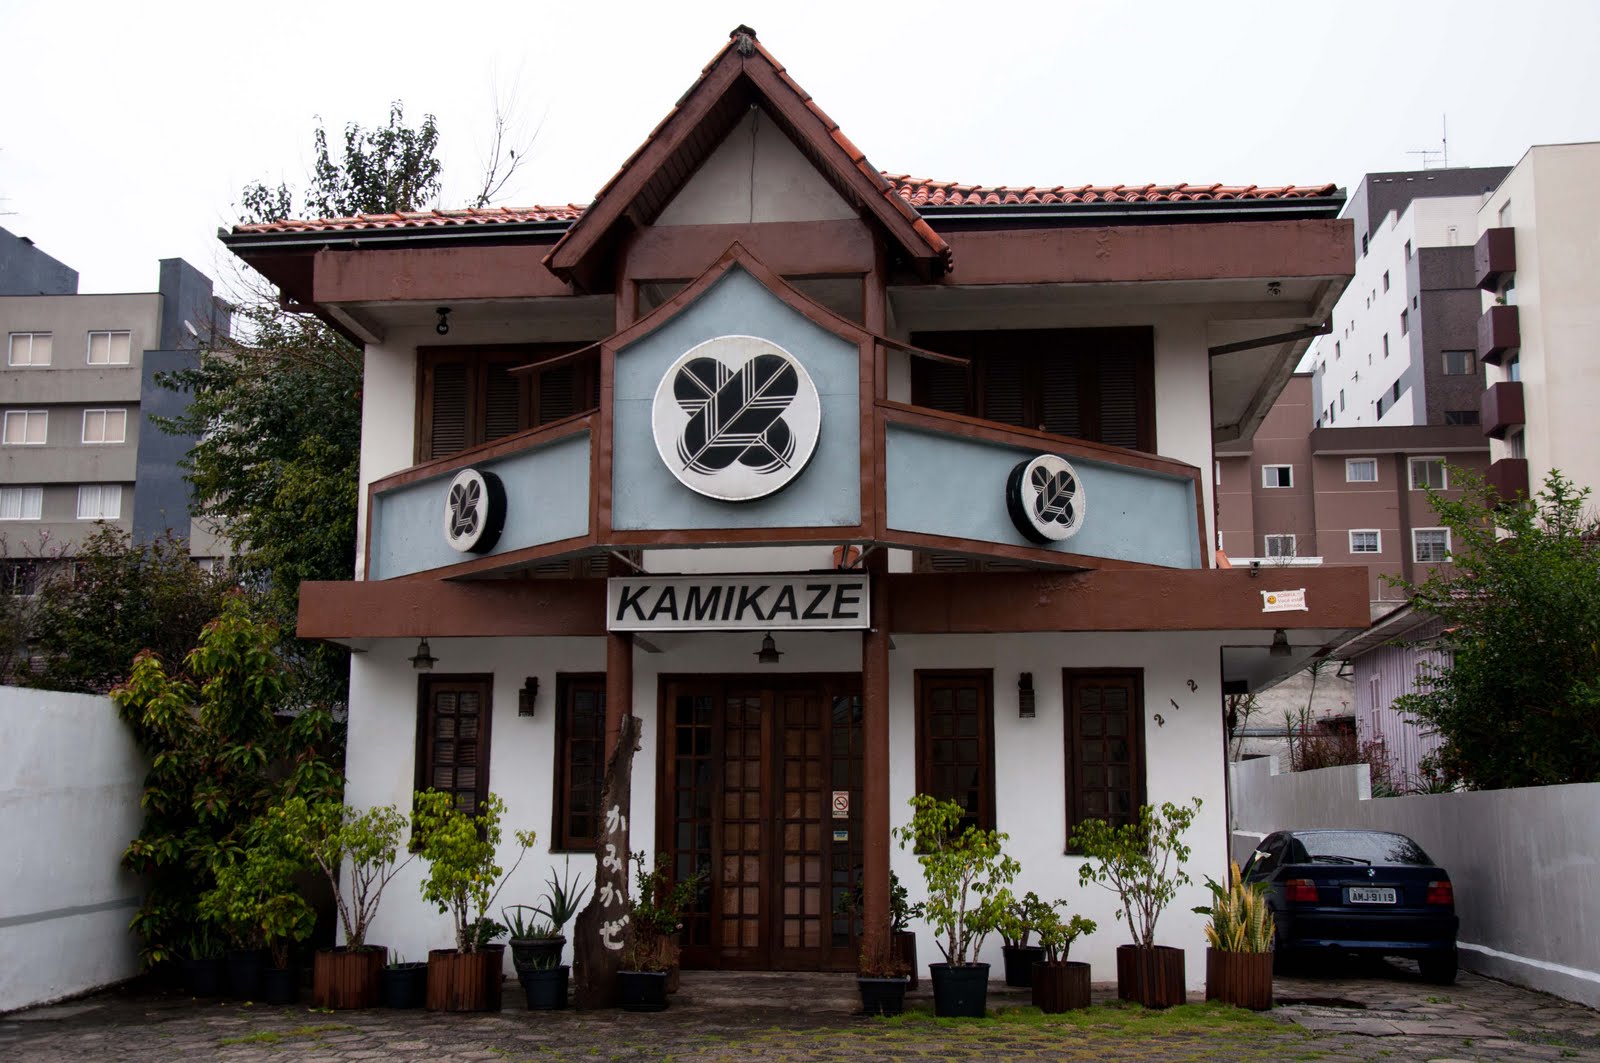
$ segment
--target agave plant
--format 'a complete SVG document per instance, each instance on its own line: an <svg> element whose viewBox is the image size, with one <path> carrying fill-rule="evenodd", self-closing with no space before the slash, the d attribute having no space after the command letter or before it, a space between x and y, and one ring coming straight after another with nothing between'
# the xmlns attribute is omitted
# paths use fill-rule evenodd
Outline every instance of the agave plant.
<svg viewBox="0 0 1600 1063"><path fill-rule="evenodd" d="M1221 951L1243 953L1263 953L1271 951L1273 944L1274 924L1265 897L1267 886L1266 882L1244 883L1238 862L1231 862L1229 884L1226 888L1207 877L1207 885L1213 896L1213 904L1208 907L1197 907L1193 911L1210 916L1210 922L1205 929L1207 940L1212 947Z"/></svg>

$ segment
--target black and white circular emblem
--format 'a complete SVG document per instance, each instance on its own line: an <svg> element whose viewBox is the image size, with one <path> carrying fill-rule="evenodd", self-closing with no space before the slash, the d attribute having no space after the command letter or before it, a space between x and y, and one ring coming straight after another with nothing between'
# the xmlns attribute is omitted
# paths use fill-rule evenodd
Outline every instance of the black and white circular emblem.
<svg viewBox="0 0 1600 1063"><path fill-rule="evenodd" d="M506 496L501 480L493 473L469 467L459 471L450 483L444 504L443 524L446 541L457 552L483 554L493 549L503 530L506 512Z"/></svg>
<svg viewBox="0 0 1600 1063"><path fill-rule="evenodd" d="M728 501L749 501L776 492L799 475L815 451L820 430L821 404L817 389L801 363L784 348L759 337L735 335L714 338L692 348L671 365L658 386L652 408L652 429L662 461L684 485L705 496Z"/></svg>
<svg viewBox="0 0 1600 1063"><path fill-rule="evenodd" d="M1080 529L1084 518L1086 499L1084 487L1076 472L1067 461L1056 455L1044 454L1018 464L1009 475L1006 490L1007 511L1019 532L1032 541L1041 544L1069 539Z"/></svg>

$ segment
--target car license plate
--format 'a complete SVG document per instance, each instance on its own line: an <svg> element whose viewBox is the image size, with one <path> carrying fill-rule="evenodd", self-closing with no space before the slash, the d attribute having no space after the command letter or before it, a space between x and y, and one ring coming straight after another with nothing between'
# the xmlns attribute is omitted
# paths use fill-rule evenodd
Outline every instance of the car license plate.
<svg viewBox="0 0 1600 1063"><path fill-rule="evenodd" d="M1348 903L1355 904L1396 904L1396 892L1393 888L1357 887L1350 887L1347 892Z"/></svg>

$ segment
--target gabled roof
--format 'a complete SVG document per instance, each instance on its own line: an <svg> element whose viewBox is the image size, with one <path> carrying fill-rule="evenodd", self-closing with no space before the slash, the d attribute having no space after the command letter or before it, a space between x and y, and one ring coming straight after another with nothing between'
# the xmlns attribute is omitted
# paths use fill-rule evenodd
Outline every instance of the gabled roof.
<svg viewBox="0 0 1600 1063"><path fill-rule="evenodd" d="M957 206L982 206L1209 201L1275 200L1332 196L1337 190L1337 185L1297 186L1242 186L1186 184L1164 185L999 186L969 185L885 174L885 178L894 184L898 195L914 208Z"/></svg>
<svg viewBox="0 0 1600 1063"><path fill-rule="evenodd" d="M628 229L648 226L752 105L760 105L828 181L855 209L876 220L920 272L934 276L945 271L950 248L911 206L757 40L753 29L740 25L695 82L543 260L554 274L586 288L607 287L597 262Z"/></svg>
<svg viewBox="0 0 1600 1063"><path fill-rule="evenodd" d="M537 206L526 208L473 208L356 215L349 217L279 221L236 225L233 229L234 234L337 232L495 225L511 223L573 221L584 212L585 206L571 204L563 206Z"/></svg>

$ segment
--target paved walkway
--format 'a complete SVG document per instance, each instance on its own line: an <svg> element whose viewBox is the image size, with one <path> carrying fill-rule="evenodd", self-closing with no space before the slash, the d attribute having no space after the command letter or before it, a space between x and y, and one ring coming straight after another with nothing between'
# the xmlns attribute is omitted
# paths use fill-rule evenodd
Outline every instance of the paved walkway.
<svg viewBox="0 0 1600 1063"><path fill-rule="evenodd" d="M351 1063L364 1060L471 1061L815 1060L862 1063L957 1059L1164 1060L1354 1061L1569 1060L1600 1062L1600 1016L1588 1009L1464 973L1455 987L1428 986L1401 965L1379 965L1348 970L1333 978L1282 978L1275 987L1280 1006L1267 1016L1197 1005L1162 1013L1106 1006L1058 1019L1020 1010L1025 992L997 990L990 998L995 1017L980 1023L939 1021L918 1014L894 1021L857 1016L853 979L839 975L687 974L670 1011L656 1015L563 1012L533 1014L512 1005L521 993L509 983L506 1011L492 1015L444 1015L420 1011L317 1012L304 1006L281 1008L114 991L62 1005L0 1016L0 1060L18 1063L221 1061L228 1063ZM1096 986L1096 1003L1109 1001L1111 986ZM926 982L911 1003L928 1005Z"/></svg>

